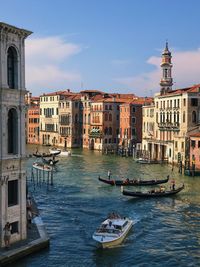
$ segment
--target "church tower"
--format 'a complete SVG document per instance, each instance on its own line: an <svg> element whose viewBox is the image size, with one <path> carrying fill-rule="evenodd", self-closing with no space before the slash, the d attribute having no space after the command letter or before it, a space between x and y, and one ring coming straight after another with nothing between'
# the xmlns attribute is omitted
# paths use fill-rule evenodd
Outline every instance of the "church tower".
<svg viewBox="0 0 200 267"><path fill-rule="evenodd" d="M171 57L172 59L171 53L168 48L168 42L166 42L166 46L162 54L162 61L161 65L162 71L162 77L160 83L161 88L160 91L161 94L164 94L172 90L173 81L172 76L172 71L171 73L172 68Z"/></svg>
<svg viewBox="0 0 200 267"><path fill-rule="evenodd" d="M25 85L25 40L32 32L22 29L0 22L0 247L4 246L3 235L3 229L7 221L12 225L11 243L20 240L25 239L27 235L26 224L26 175L24 167L25 151L25 109L24 96L26 92Z"/></svg>

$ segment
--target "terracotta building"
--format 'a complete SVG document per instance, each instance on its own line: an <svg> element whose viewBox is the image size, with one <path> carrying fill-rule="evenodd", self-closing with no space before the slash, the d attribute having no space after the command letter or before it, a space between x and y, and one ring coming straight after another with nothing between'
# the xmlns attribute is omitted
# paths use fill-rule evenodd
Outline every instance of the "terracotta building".
<svg viewBox="0 0 200 267"><path fill-rule="evenodd" d="M38 144L40 143L39 136L39 127L40 109L40 98L38 97L31 97L33 96L29 93L28 93L25 98L25 99L27 105L26 124L26 142L30 144Z"/></svg>

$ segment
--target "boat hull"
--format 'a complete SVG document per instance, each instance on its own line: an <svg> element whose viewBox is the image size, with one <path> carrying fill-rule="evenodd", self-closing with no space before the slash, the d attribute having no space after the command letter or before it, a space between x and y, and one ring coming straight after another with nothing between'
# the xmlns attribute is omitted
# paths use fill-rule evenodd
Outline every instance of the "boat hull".
<svg viewBox="0 0 200 267"><path fill-rule="evenodd" d="M167 183L169 179L169 177L168 175L166 179L158 180L128 180L130 181L123 180L125 181L121 180L112 180L104 179L100 177L98 178L99 180L100 181L110 185L123 186L144 186L155 185L165 183Z"/></svg>
<svg viewBox="0 0 200 267"><path fill-rule="evenodd" d="M100 247L105 248L111 248L117 246L121 244L128 234L133 224L133 221L130 220L130 222L127 228L122 235L117 238L116 238L112 240L106 241L106 236L102 234L101 236L99 233L99 239L98 239L94 237L96 235L93 235L93 239L98 243Z"/></svg>
<svg viewBox="0 0 200 267"><path fill-rule="evenodd" d="M184 189L184 185L180 187L175 190L167 191L164 192L150 193L134 192L126 190L122 190L122 194L128 196L135 197L148 198L161 197L165 197L174 195L178 193Z"/></svg>

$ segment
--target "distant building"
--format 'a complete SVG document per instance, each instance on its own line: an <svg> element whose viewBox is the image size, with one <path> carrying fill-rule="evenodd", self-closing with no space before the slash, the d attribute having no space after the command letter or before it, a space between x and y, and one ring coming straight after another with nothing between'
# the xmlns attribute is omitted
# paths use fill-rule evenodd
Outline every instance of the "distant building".
<svg viewBox="0 0 200 267"><path fill-rule="evenodd" d="M31 93L28 93L25 97L25 101L27 106L26 121L26 142L29 144L38 144L40 143L39 136L39 127L40 109L40 98L38 97L32 97Z"/></svg>
<svg viewBox="0 0 200 267"><path fill-rule="evenodd" d="M0 90L1 94L0 103L1 107L0 112L0 120L1 124L0 131L0 163L1 161L0 175L0 246L4 246L3 235L6 222L10 222L12 226L11 243L25 239L27 235L26 210L26 175L24 167L24 159L26 154L25 147L25 117L26 107L24 101L24 97L26 92L25 83L25 55L24 50L25 44L25 40L32 32L3 23L0 23L0 32L1 36L0 41Z"/></svg>
<svg viewBox="0 0 200 267"><path fill-rule="evenodd" d="M59 118L58 126L59 136L59 141L58 145L64 147L64 148L71 147L69 148L78 147L82 147L82 114L83 110L81 101L81 95L79 94L75 94L69 95L67 91L66 95L64 92L60 97L59 106L59 112L58 110Z"/></svg>
<svg viewBox="0 0 200 267"><path fill-rule="evenodd" d="M200 170L200 133L198 129L198 132L190 134L190 138L188 139L189 143L189 145L188 143L190 151L189 158L189 169L192 169L192 164L194 164L196 170Z"/></svg>
<svg viewBox="0 0 200 267"><path fill-rule="evenodd" d="M80 92L81 94L81 100L83 113L83 117L82 136L82 144L83 148L90 148L90 141L89 136L91 128L91 106L92 100L95 96L99 95L100 96L105 93L97 90L85 90Z"/></svg>
<svg viewBox="0 0 200 267"><path fill-rule="evenodd" d="M171 70L172 66L171 61L171 54L168 49L168 44L167 44L162 54L162 61L161 65L162 71L162 75L160 84L161 86L160 93L156 94L154 100L155 105L154 110L154 132L150 139L147 138L145 125L143 123L143 134L146 138L143 138L143 150L149 151L151 158L155 158L158 160L167 160L170 162L179 162L180 160L184 162L189 152L187 149L187 144L188 133L189 133L197 128L199 121L199 117L200 85L195 85L187 88L172 90L172 76ZM147 114L145 111L146 107L143 108L144 121L148 121Z"/></svg>
<svg viewBox="0 0 200 267"><path fill-rule="evenodd" d="M142 106L151 102L153 100L149 98L137 98L133 100L127 100L127 102L120 105L120 124L119 141L119 145L123 148L132 150L135 146L140 147L136 144L141 144L142 142Z"/></svg>

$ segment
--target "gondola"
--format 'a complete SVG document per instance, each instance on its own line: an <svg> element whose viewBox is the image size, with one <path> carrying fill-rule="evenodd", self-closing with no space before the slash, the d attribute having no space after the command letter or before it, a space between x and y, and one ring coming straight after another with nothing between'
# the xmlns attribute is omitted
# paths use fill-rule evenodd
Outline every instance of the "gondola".
<svg viewBox="0 0 200 267"><path fill-rule="evenodd" d="M100 176L98 177L99 181L103 182L110 185L123 186L144 186L155 185L165 183L167 183L169 179L169 174L166 179L156 180L158 179L146 180L138 180L134 179L130 180L131 179L119 180L110 180L101 178Z"/></svg>
<svg viewBox="0 0 200 267"><path fill-rule="evenodd" d="M60 160L55 160L51 159L47 160L44 158L43 159L43 163L53 166L57 164L56 163L60 162L58 161Z"/></svg>
<svg viewBox="0 0 200 267"><path fill-rule="evenodd" d="M153 190L152 192L152 190L148 192L137 192L137 191L135 192L127 190L124 190L122 186L122 190L121 190L123 195L134 197L150 198L155 197L161 197L170 196L174 195L178 193L184 189L184 183L182 186L178 188L173 190L165 191L162 192Z"/></svg>
<svg viewBox="0 0 200 267"><path fill-rule="evenodd" d="M38 158L47 157L52 157L52 154L48 153L50 154L44 153L33 153L33 157L34 156Z"/></svg>

